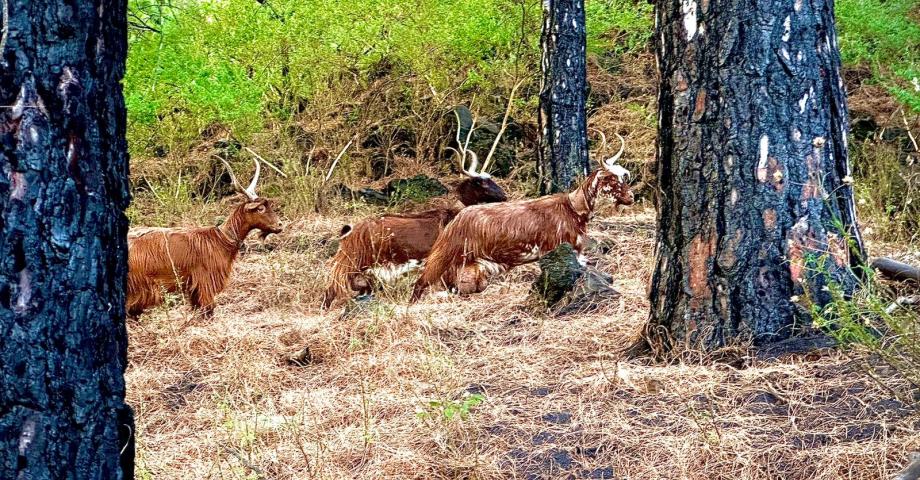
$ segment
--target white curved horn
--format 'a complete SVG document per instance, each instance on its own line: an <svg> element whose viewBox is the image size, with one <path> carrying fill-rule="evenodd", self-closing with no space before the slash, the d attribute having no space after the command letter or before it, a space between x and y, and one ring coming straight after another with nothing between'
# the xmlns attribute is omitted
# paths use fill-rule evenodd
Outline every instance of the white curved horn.
<svg viewBox="0 0 920 480"><path fill-rule="evenodd" d="M254 200L258 198L258 196L255 190L258 182L261 170L261 163L257 159L253 159L256 167L255 173L250 184L248 188L245 189L244 192L250 199L250 200Z"/></svg>
<svg viewBox="0 0 920 480"><path fill-rule="evenodd" d="M471 162L468 174L473 177L483 177L483 173L477 172L479 162L478 161L478 157L475 152L469 150L468 153L471 158Z"/></svg>
<svg viewBox="0 0 920 480"><path fill-rule="evenodd" d="M601 153L605 151L607 147L607 140L606 136L602 130L595 128L590 128L601 136L602 145L599 151L599 153Z"/></svg>
<svg viewBox="0 0 920 480"><path fill-rule="evenodd" d="M615 165L621 157L624 152L625 148L625 141L622 136L617 133L614 134L620 139L621 146L618 152L614 156L607 159L603 162L605 167L609 170Z"/></svg>

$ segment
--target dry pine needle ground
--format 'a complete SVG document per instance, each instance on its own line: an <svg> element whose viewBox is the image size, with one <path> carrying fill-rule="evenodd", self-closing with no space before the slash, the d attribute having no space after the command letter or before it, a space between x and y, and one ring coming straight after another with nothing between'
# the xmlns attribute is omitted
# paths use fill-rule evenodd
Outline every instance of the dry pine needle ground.
<svg viewBox="0 0 920 480"><path fill-rule="evenodd" d="M512 271L481 295L468 298L428 296L420 305L409 307L402 301L371 303L355 314L340 319L341 309L324 314L316 308L326 275L327 246L323 243L345 220L316 217L291 225L283 235L244 253L211 321L195 320L182 305L161 308L130 324L129 400L137 412L139 478L173 479L530 478L727 479L887 479L903 465L909 452L920 449L919 417L887 389L863 374L851 356L838 352L770 360L746 359L746 369L720 364L653 365L623 359L621 353L647 317L645 291L651 266L654 214L636 209L621 214L605 210L592 224L598 266L612 274L623 297L588 316L556 318L535 314L526 306L527 289L538 271L533 265ZM312 357L305 366L290 364L286 357L308 346ZM405 299L406 285L386 295ZM882 378L891 387L900 388L898 378Z"/></svg>

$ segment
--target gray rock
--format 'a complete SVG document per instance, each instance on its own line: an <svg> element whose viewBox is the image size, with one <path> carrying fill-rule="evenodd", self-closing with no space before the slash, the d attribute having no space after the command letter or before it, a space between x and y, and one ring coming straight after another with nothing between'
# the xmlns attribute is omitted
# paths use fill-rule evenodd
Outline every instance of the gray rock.
<svg viewBox="0 0 920 480"><path fill-rule="evenodd" d="M533 284L531 291L542 304L549 308L558 304L566 294L574 290L577 282L585 272L585 267L578 262L578 254L569 243L564 243L538 261L542 271Z"/></svg>

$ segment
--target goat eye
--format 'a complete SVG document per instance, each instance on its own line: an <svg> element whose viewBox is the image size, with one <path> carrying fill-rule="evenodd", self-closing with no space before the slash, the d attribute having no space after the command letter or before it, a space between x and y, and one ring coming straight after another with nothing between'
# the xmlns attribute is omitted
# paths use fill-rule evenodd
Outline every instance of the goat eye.
<svg viewBox="0 0 920 480"><path fill-rule="evenodd" d="M266 209L265 206L261 206L258 208L258 212L263 213L264 213Z"/></svg>

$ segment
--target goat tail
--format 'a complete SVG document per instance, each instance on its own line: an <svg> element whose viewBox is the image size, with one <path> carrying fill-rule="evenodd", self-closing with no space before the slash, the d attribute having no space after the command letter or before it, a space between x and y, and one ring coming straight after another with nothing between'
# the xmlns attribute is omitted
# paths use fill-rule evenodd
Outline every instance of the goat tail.
<svg viewBox="0 0 920 480"><path fill-rule="evenodd" d="M413 292L410 303L416 303L431 285L441 283L448 288L453 287L456 282L457 274L466 256L466 252L463 244L448 236L447 232L443 232L434 245L426 261L421 275L414 285Z"/></svg>

